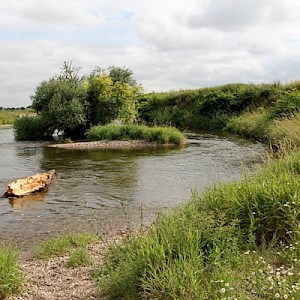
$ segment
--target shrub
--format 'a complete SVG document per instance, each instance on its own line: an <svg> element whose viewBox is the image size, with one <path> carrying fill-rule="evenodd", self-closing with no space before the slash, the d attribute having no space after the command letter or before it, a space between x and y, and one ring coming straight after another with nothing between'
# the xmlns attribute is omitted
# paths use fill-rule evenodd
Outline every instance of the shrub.
<svg viewBox="0 0 300 300"><path fill-rule="evenodd" d="M5 298L20 290L23 280L23 276L19 264L19 259L17 250L9 246L1 246L0 249L0 300Z"/></svg>
<svg viewBox="0 0 300 300"><path fill-rule="evenodd" d="M15 136L16 140L20 141L35 140L42 140L49 137L52 133L47 132L47 128L42 120L39 116L22 116L24 117L17 118L14 124Z"/></svg>

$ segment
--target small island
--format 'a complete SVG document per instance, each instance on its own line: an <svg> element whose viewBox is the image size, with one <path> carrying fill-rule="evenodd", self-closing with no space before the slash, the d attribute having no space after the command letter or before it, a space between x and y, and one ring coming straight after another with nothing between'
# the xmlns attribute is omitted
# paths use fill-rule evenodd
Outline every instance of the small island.
<svg viewBox="0 0 300 300"><path fill-rule="evenodd" d="M143 125L132 124L122 125L111 124L103 126L95 126L90 128L87 133L87 140L83 142L72 142L53 144L47 146L52 148L73 149L131 149L154 148L169 147L177 145L186 145L186 139L184 134L174 127L160 127L158 126L150 127Z"/></svg>

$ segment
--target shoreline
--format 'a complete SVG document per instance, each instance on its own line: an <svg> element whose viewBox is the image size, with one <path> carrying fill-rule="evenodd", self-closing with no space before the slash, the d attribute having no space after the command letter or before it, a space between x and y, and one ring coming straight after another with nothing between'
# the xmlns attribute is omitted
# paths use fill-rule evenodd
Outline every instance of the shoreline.
<svg viewBox="0 0 300 300"><path fill-rule="evenodd" d="M68 143L64 144L63 143L59 144L51 144L47 145L48 148L69 149L83 150L88 149L132 149L161 148L168 147L183 146L181 145L177 145L172 143L164 144L160 144L156 142L150 142L139 140L124 141L116 140L109 141L107 140L102 140L104 141L81 142ZM183 144L185 146L186 144L187 143Z"/></svg>
<svg viewBox="0 0 300 300"><path fill-rule="evenodd" d="M102 266L104 262L104 254L111 247L121 243L124 238L130 233L120 231L112 235L102 235L95 241L87 246L87 250L91 260L89 264L82 266L77 266L73 268L67 266L67 262L70 256L70 252L56 256L51 256L47 258L33 258L21 259L20 264L25 278L20 292L8 297L8 300L16 300L43 299L56 300L54 299L69 300L71 298L75 300L86 299L107 299L102 296L96 280L91 275L94 270Z"/></svg>

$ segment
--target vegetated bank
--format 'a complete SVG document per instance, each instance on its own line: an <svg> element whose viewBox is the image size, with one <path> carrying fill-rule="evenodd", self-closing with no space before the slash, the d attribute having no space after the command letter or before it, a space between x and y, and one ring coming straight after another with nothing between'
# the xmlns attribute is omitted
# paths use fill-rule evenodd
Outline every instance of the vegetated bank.
<svg viewBox="0 0 300 300"><path fill-rule="evenodd" d="M140 97L139 118L145 122L162 125L170 124L178 128L194 130L222 130L237 134L243 137L268 142L276 143L281 142L285 139L300 145L300 124L299 120L300 116L300 81L295 81L284 85L279 83L265 84L228 84L223 86L165 93L155 93L145 94Z"/></svg>
<svg viewBox="0 0 300 300"><path fill-rule="evenodd" d="M104 269L99 269L98 278L101 289L109 299L278 299L299 299L300 295L299 273L300 269L300 243L299 232L300 210L300 153L293 153L279 161L275 161L252 177L247 175L241 182L233 182L229 184L217 184L208 189L202 194L194 192L192 200L175 211L163 216L148 229L137 236L129 237L123 244L112 249L106 254L106 264Z"/></svg>
<svg viewBox="0 0 300 300"><path fill-rule="evenodd" d="M144 120L158 124L173 124L182 128L203 129L221 129L236 133L244 137L269 142L280 151L276 154L280 157L253 176L246 175L241 181L227 184L216 184L202 193L194 192L192 199L178 209L163 216L148 229L137 236L129 237L123 244L112 249L107 253L105 267L98 272L97 278L101 289L109 299L300 299L300 192L300 167L299 136L300 120L299 115L300 101L299 83L295 82L288 85L273 84L267 85L228 85L221 87L164 94L148 94L141 100L140 117Z"/></svg>

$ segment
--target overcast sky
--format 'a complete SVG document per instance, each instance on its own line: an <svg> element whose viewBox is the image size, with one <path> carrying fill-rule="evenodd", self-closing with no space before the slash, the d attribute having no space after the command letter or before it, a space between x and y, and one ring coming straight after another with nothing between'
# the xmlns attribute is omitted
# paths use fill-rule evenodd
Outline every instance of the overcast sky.
<svg viewBox="0 0 300 300"><path fill-rule="evenodd" d="M31 104L30 96L40 82L58 73L64 61L73 61L73 65L82 67L81 75L89 73L97 66L105 68L112 65L125 66L133 70L135 79L141 84L146 92L189 89L235 82L256 83L280 81L284 83L294 80L300 79L300 0L118 0L0 0L0 106L7 107L27 106Z"/></svg>

